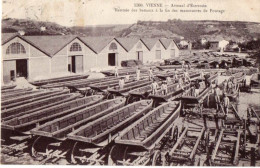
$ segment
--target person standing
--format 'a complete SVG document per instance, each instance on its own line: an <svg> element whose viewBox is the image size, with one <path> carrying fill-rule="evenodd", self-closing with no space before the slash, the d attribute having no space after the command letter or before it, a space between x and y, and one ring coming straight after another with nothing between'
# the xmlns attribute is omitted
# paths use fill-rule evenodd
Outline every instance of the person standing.
<svg viewBox="0 0 260 168"><path fill-rule="evenodd" d="M231 79L230 78L227 84L227 93L231 93L233 88L233 83Z"/></svg>
<svg viewBox="0 0 260 168"><path fill-rule="evenodd" d="M137 77L136 78L138 82L140 79L140 69L138 68L137 67L136 74Z"/></svg>
<svg viewBox="0 0 260 168"><path fill-rule="evenodd" d="M121 79L119 81L119 88L122 89L123 89L125 82L123 77L121 77Z"/></svg>
<svg viewBox="0 0 260 168"><path fill-rule="evenodd" d="M183 91L184 90L182 78L179 78L177 88L179 89L180 87Z"/></svg>
<svg viewBox="0 0 260 168"><path fill-rule="evenodd" d="M197 81L196 79L195 86L194 96L197 97L199 96L199 92L200 86L198 79Z"/></svg>
<svg viewBox="0 0 260 168"><path fill-rule="evenodd" d="M149 70L149 80L152 80L153 78L153 72L151 67Z"/></svg>
<svg viewBox="0 0 260 168"><path fill-rule="evenodd" d="M182 67L183 70L185 67L185 61L183 61L185 60L181 61Z"/></svg>
<svg viewBox="0 0 260 168"><path fill-rule="evenodd" d="M161 84L162 93L163 95L167 95L167 85L166 81L163 81L162 86Z"/></svg>
<svg viewBox="0 0 260 168"><path fill-rule="evenodd" d="M200 78L203 79L204 77L204 73L202 69L200 72Z"/></svg>
<svg viewBox="0 0 260 168"><path fill-rule="evenodd" d="M128 82L130 79L130 77L128 73L127 73L125 77L125 82Z"/></svg>
<svg viewBox="0 0 260 168"><path fill-rule="evenodd" d="M119 76L118 72L118 68L119 67L115 66L115 77L118 77Z"/></svg>
<svg viewBox="0 0 260 168"><path fill-rule="evenodd" d="M220 100L220 90L217 84L216 87L214 89L214 95L216 106L216 110L218 111L219 110Z"/></svg>
<svg viewBox="0 0 260 168"><path fill-rule="evenodd" d="M178 75L176 71L175 72L173 77L174 81L178 80Z"/></svg>
<svg viewBox="0 0 260 168"><path fill-rule="evenodd" d="M205 85L206 87L210 87L210 80L209 82L210 75L209 74L205 74L204 76L205 80Z"/></svg>
<svg viewBox="0 0 260 168"><path fill-rule="evenodd" d="M227 80L225 79L223 83L223 92L226 93L227 91Z"/></svg>
<svg viewBox="0 0 260 168"><path fill-rule="evenodd" d="M172 82L171 78L168 76L166 79L167 85L170 85Z"/></svg>
<svg viewBox="0 0 260 168"><path fill-rule="evenodd" d="M227 96L225 92L224 94L223 97L224 95L223 102L224 110L226 116L228 114L228 110L230 102L229 98Z"/></svg>
<svg viewBox="0 0 260 168"><path fill-rule="evenodd" d="M189 73L188 73L186 69L184 72L185 83L186 81L190 81Z"/></svg>
<svg viewBox="0 0 260 168"><path fill-rule="evenodd" d="M151 85L152 90L152 94L155 95L159 86L158 85L156 81L154 79Z"/></svg>

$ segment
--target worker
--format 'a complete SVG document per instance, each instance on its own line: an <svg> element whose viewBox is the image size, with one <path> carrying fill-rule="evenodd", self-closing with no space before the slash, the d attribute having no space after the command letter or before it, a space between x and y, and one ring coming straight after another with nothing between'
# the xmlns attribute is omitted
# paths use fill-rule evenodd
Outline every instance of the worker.
<svg viewBox="0 0 260 168"><path fill-rule="evenodd" d="M141 69L137 68L136 73L136 78L138 82L140 79L140 70Z"/></svg>
<svg viewBox="0 0 260 168"><path fill-rule="evenodd" d="M218 111L219 110L220 100L220 90L217 84L216 87L214 89L214 95L216 106L216 110Z"/></svg>
<svg viewBox="0 0 260 168"><path fill-rule="evenodd" d="M119 67L115 66L115 77L118 77L119 76L118 72L118 68Z"/></svg>
<svg viewBox="0 0 260 168"><path fill-rule="evenodd" d="M205 74L204 76L205 80L205 85L206 87L210 87L210 83L211 84L209 79L210 77L210 75L209 74Z"/></svg>
<svg viewBox="0 0 260 168"><path fill-rule="evenodd" d="M224 96L223 101L224 110L226 117L228 113L228 109L229 107L230 101L225 92L223 95Z"/></svg>
<svg viewBox="0 0 260 168"><path fill-rule="evenodd" d="M130 80L130 76L128 72L125 77L125 82L128 82Z"/></svg>
<svg viewBox="0 0 260 168"><path fill-rule="evenodd" d="M153 81L151 85L152 90L152 94L155 95L157 92L158 87L159 87L157 82L153 79Z"/></svg>
<svg viewBox="0 0 260 168"><path fill-rule="evenodd" d="M170 77L168 76L166 79L167 86L168 85L172 83L172 82Z"/></svg>
<svg viewBox="0 0 260 168"><path fill-rule="evenodd" d="M204 77L204 73L202 69L200 72L200 78L203 79Z"/></svg>
<svg viewBox="0 0 260 168"><path fill-rule="evenodd" d="M233 78L232 84L233 82L233 87L232 92L236 92L235 91L237 87L237 82L236 78Z"/></svg>
<svg viewBox="0 0 260 168"><path fill-rule="evenodd" d="M199 91L200 93L199 88L200 90L200 85L198 80L197 79L194 86L195 86L194 96L197 97L199 96Z"/></svg>
<svg viewBox="0 0 260 168"><path fill-rule="evenodd" d="M229 79L227 85L227 93L231 93L233 88L233 83L231 79Z"/></svg>
<svg viewBox="0 0 260 168"><path fill-rule="evenodd" d="M119 88L122 89L123 89L125 82L123 77L121 77L121 79L119 81Z"/></svg>
<svg viewBox="0 0 260 168"><path fill-rule="evenodd" d="M183 70L185 67L185 61L183 61L185 60L181 61L182 67Z"/></svg>
<svg viewBox="0 0 260 168"><path fill-rule="evenodd" d="M188 64L186 62L185 66L185 70L188 70Z"/></svg>
<svg viewBox="0 0 260 168"><path fill-rule="evenodd" d="M190 84L190 96L195 96L195 85L192 81Z"/></svg>
<svg viewBox="0 0 260 168"><path fill-rule="evenodd" d="M227 80L225 79L223 83L223 92L225 92L226 94L227 90Z"/></svg>
<svg viewBox="0 0 260 168"><path fill-rule="evenodd" d="M185 70L184 73L185 82L190 81L189 72L188 74L187 70Z"/></svg>
<svg viewBox="0 0 260 168"><path fill-rule="evenodd" d="M179 78L178 82L177 89L180 89L184 90L183 83L183 82L182 78Z"/></svg>
<svg viewBox="0 0 260 168"><path fill-rule="evenodd" d="M149 80L152 80L153 78L153 72L151 67L149 70Z"/></svg>
<svg viewBox="0 0 260 168"><path fill-rule="evenodd" d="M161 86L162 93L163 95L167 95L167 82L165 81L164 80Z"/></svg>
<svg viewBox="0 0 260 168"><path fill-rule="evenodd" d="M187 64L189 71L191 69L191 65L189 61Z"/></svg>

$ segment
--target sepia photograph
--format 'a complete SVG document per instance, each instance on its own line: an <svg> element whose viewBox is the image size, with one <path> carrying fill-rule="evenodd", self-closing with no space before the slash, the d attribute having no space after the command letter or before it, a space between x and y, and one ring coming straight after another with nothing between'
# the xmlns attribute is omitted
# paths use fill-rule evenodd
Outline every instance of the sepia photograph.
<svg viewBox="0 0 260 168"><path fill-rule="evenodd" d="M85 0L1 0L1 7L1 125L0 165L53 165L134 166L203 166L260 167L260 0Z"/></svg>

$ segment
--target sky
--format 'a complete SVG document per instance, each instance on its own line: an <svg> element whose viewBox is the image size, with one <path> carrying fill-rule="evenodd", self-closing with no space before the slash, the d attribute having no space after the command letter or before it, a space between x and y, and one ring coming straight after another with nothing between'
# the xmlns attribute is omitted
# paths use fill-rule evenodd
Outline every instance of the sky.
<svg viewBox="0 0 260 168"><path fill-rule="evenodd" d="M2 18L7 18L32 19L42 21L49 21L57 23L64 26L78 26L95 25L118 24L131 24L137 22L138 20L147 21L166 21L169 19L194 20L213 20L236 21L241 21L260 22L260 0L2 0ZM155 2L163 4L163 11L166 8L171 10L175 8L178 12L140 12L139 9L151 10L155 10L157 7L147 7L146 5L150 3L157 3ZM192 10L201 9L199 10L207 9L208 13L199 12L191 13L192 12L184 13L178 11L181 9L194 9ZM128 9L131 10L136 8L137 12L115 12L115 9ZM199 5L203 5L207 7L196 7L188 8L187 4ZM137 3L141 3L144 7L133 7ZM224 11L223 13L217 12L208 12L211 10L220 10ZM185 7L171 7L171 5L185 5Z"/></svg>

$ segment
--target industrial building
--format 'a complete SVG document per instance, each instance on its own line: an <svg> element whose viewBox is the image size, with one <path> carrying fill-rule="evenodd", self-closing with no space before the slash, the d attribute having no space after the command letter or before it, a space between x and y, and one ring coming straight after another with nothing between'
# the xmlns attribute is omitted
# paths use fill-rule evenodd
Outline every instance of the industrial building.
<svg viewBox="0 0 260 168"><path fill-rule="evenodd" d="M24 77L30 80L34 80L36 77L43 76L48 76L48 74L61 73L83 73L87 72L92 68L99 68L113 66L121 66L121 61L134 59L142 61L144 64L149 62L161 60L179 56L179 50L174 40L170 39L142 38L125 38L103 37L85 37L70 35L58 36L22 36L18 34L8 33L4 33L2 36L2 82L7 83L19 77Z"/></svg>

